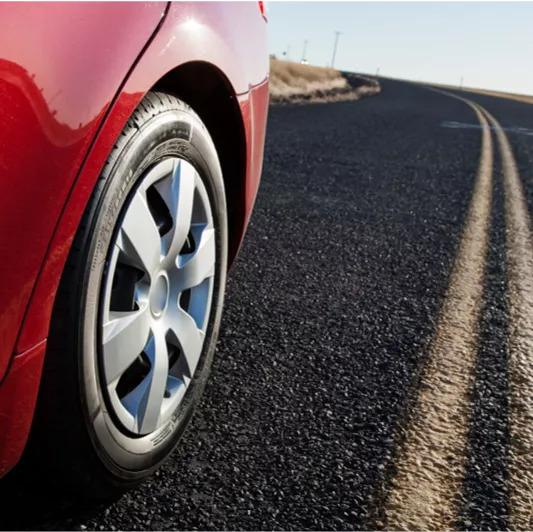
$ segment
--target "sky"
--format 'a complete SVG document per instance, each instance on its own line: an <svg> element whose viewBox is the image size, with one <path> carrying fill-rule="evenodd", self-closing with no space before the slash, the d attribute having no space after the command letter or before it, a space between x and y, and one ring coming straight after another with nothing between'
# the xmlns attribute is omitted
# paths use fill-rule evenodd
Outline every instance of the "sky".
<svg viewBox="0 0 533 532"><path fill-rule="evenodd" d="M288 50L290 59L301 61L305 39L308 41L306 57L310 64L325 66L331 64L335 31L341 31L334 66L339 69L375 74L378 68L381 76L459 85L462 77L464 86L533 94L533 2L449 2L269 2L268 7L269 33L269 51L281 59Z"/></svg>

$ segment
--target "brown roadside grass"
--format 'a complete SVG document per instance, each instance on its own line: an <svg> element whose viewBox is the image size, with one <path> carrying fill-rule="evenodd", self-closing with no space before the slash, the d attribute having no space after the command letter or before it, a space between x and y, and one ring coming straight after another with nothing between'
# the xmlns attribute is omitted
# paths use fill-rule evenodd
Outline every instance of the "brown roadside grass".
<svg viewBox="0 0 533 532"><path fill-rule="evenodd" d="M380 91L379 84L374 80L353 74L344 74L333 68L321 67L274 59L270 59L270 95L272 103L307 102L326 102L352 100L356 100L365 95L375 94Z"/></svg>
<svg viewBox="0 0 533 532"><path fill-rule="evenodd" d="M483 89L463 88L462 91L468 92L482 94L496 97L509 99L529 104L533 104L533 96L511 93L489 90Z"/></svg>
<svg viewBox="0 0 533 532"><path fill-rule="evenodd" d="M477 88L467 87L461 87L452 85L442 84L433 83L432 86L443 88L447 89L458 90L469 93L486 95L494 97L503 98L517 101L530 104L533 104L533 96L506 92L494 90Z"/></svg>
<svg viewBox="0 0 533 532"><path fill-rule="evenodd" d="M332 68L325 68L274 59L270 60L270 87L271 95L274 99L279 98L286 98L297 95L308 95L318 91L329 91L335 89L348 88L347 80L342 76L340 72Z"/></svg>

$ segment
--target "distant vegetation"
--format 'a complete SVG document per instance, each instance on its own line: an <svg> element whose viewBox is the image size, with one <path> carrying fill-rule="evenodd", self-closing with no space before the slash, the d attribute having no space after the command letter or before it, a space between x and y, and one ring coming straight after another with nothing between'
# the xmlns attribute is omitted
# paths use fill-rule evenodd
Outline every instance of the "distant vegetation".
<svg viewBox="0 0 533 532"><path fill-rule="evenodd" d="M347 80L336 70L332 68L324 68L291 62L272 59L270 63L270 89L271 95L274 99L288 97L296 95L308 95L320 90L325 91L345 88L348 87Z"/></svg>
<svg viewBox="0 0 533 532"><path fill-rule="evenodd" d="M271 57L270 64L270 94L272 103L307 102L337 101L358 99L364 95L377 93L380 89L379 84L376 80L351 74L344 73L332 68L326 68L279 60Z"/></svg>

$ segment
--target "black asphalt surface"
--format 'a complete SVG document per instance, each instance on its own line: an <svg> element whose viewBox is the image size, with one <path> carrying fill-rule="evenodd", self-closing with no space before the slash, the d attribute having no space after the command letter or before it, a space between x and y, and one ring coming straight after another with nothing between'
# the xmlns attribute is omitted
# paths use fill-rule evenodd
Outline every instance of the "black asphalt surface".
<svg viewBox="0 0 533 532"><path fill-rule="evenodd" d="M5 528L94 529L368 529L378 523L394 459L396 432L403 423L426 356L459 241L476 174L480 149L480 133L475 113L462 102L409 83L382 80L382 94L355 102L273 107L270 113L262 184L246 240L230 278L218 352L205 396L180 446L154 478L111 504L98 506L33 496L29 512L2 503L0 521ZM507 327L502 181L495 177L490 249L468 451L459 528L500 529L508 525L508 489L506 471L508 386L505 349ZM533 213L533 105L469 94L469 98L484 105L508 131Z"/></svg>

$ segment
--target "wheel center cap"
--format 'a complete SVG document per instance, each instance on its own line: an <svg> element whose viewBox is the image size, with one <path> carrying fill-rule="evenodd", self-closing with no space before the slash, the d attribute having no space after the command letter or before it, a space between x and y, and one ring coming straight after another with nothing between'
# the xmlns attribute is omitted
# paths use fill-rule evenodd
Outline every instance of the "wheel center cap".
<svg viewBox="0 0 533 532"><path fill-rule="evenodd" d="M165 275L161 274L156 280L152 287L150 291L150 307L152 314L156 317L160 317L164 311L167 305L169 292L168 287L168 281Z"/></svg>

